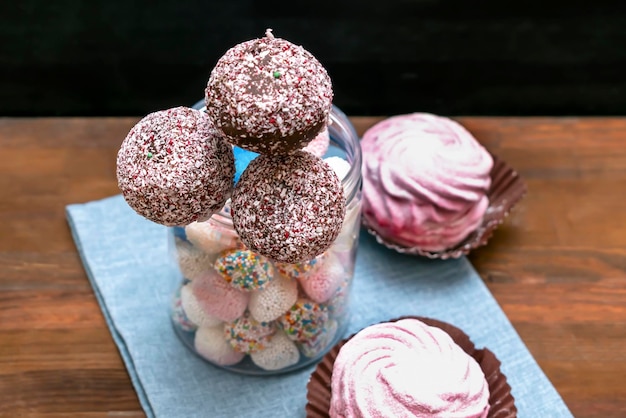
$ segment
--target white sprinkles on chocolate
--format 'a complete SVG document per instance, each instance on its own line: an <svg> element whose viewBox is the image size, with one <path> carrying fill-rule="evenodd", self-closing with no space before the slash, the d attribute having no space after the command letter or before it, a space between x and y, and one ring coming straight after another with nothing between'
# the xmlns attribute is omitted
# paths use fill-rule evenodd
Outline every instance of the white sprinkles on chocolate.
<svg viewBox="0 0 626 418"><path fill-rule="evenodd" d="M117 173L118 185L129 206L147 219L166 226L185 225L195 221L207 219L224 205L232 190L235 168L232 147L221 138L205 113L186 107L177 107L170 109L151 113L138 122L131 130L123 142L117 156Z"/></svg>
<svg viewBox="0 0 626 418"><path fill-rule="evenodd" d="M232 199L232 210L233 224L243 243L249 248L274 261L289 263L303 262L314 258L329 248L339 233L345 213L345 200L342 184L332 168L321 159L307 152L298 150L286 155L261 155L251 162L242 175L233 192Z"/></svg>
<svg viewBox="0 0 626 418"><path fill-rule="evenodd" d="M265 37L244 42L231 48L219 59L210 76L205 93L207 112L216 126L232 144L257 153L283 153L304 147L326 126L331 108L333 96L331 80L326 70L316 58L302 47L280 38L275 38L268 29Z"/></svg>

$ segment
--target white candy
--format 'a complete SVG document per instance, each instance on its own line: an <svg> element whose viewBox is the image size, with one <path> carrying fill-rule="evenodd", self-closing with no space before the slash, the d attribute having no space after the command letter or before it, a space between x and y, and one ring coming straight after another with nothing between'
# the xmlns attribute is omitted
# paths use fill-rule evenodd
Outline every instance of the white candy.
<svg viewBox="0 0 626 418"><path fill-rule="evenodd" d="M266 349L250 354L252 361L259 367L265 370L279 370L296 364L299 360L300 354L296 344L292 341L282 332L277 332L267 344Z"/></svg>
<svg viewBox="0 0 626 418"><path fill-rule="evenodd" d="M337 156L329 157L323 159L335 172L341 181L346 176L352 166L347 161L342 158Z"/></svg>
<svg viewBox="0 0 626 418"><path fill-rule="evenodd" d="M202 251L215 256L214 261L217 257L217 254L225 250L236 248L242 246L235 231L229 228L217 226L213 220L202 222L193 222L185 227L185 232L188 240Z"/></svg>
<svg viewBox="0 0 626 418"><path fill-rule="evenodd" d="M223 326L207 327L198 328L195 335L194 344L197 353L211 362L224 366L233 365L239 362L244 358L245 354L235 351L225 339Z"/></svg>
<svg viewBox="0 0 626 418"><path fill-rule="evenodd" d="M262 290L251 292L250 300L248 305L248 309L253 318L260 322L268 322L276 319L290 309L296 301L298 296L297 282L279 274Z"/></svg>
<svg viewBox="0 0 626 418"><path fill-rule="evenodd" d="M187 242L176 238L175 244L176 246L176 254L179 267L183 277L192 280L212 269L216 258L216 256L204 253Z"/></svg>
<svg viewBox="0 0 626 418"><path fill-rule="evenodd" d="M200 327L212 327L223 324L221 320L207 313L202 309L201 305L195 296L189 283L181 288L181 304L184 312L190 321Z"/></svg>

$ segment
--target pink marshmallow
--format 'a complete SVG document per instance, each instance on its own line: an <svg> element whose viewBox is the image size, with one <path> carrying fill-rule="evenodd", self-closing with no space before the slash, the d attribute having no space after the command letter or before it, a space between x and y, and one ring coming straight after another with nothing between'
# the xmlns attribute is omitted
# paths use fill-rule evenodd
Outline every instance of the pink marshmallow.
<svg viewBox="0 0 626 418"><path fill-rule="evenodd" d="M488 203L486 195L491 183L490 174L493 164L492 157L465 128L451 119L423 113L394 116L375 125L365 133L361 142L363 151L363 211L364 223L372 229L386 242L410 248L417 248L428 251L441 251L456 245L480 225Z"/></svg>
<svg viewBox="0 0 626 418"><path fill-rule="evenodd" d="M336 257L332 256L327 258L322 266L310 274L298 279L299 283L306 294L312 300L318 303L323 303L327 301L336 293L343 281L346 274L344 268Z"/></svg>
<svg viewBox="0 0 626 418"><path fill-rule="evenodd" d="M249 298L249 294L236 289L223 279L215 270L211 270L204 275L192 281L189 285L202 311L209 315L228 322L233 321L245 313Z"/></svg>

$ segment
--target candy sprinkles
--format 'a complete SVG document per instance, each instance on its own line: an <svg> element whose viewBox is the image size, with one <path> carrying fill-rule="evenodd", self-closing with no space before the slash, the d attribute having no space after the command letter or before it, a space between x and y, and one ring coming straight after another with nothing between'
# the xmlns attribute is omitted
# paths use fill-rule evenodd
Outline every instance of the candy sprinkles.
<svg viewBox="0 0 626 418"><path fill-rule="evenodd" d="M170 227L170 248L175 257L181 282L171 305L171 318L178 336L201 357L218 366L245 373L258 374L287 371L311 363L335 342L346 316L333 305L343 298L354 271L340 255L352 250L334 243L342 230L358 229L358 217L346 218L346 198L341 178L347 175L351 165L340 156L326 162L323 158L331 145L329 133L333 94L330 77L317 59L304 48L274 36L269 28L264 37L237 44L222 56L211 73L205 91L206 112L181 106L152 113L139 121L129 132L116 156L118 185L128 205L144 218ZM359 153L358 138L344 134L343 142L353 139ZM360 205L360 196L350 204Z"/></svg>
<svg viewBox="0 0 626 418"><path fill-rule="evenodd" d="M274 276L274 267L262 256L248 250L225 251L216 261L214 267L222 277L234 287L240 290L245 291L259 290L264 288Z"/></svg>

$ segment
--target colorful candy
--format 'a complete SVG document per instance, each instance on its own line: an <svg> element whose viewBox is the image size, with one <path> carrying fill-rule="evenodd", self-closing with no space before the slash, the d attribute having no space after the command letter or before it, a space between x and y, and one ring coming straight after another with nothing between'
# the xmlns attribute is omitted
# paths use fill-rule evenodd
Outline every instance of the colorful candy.
<svg viewBox="0 0 626 418"><path fill-rule="evenodd" d="M291 264L289 263L275 263L276 270L285 276L296 279L303 277L307 275L316 269L323 264L324 257L324 253L310 260L298 263Z"/></svg>
<svg viewBox="0 0 626 418"><path fill-rule="evenodd" d="M230 250L222 253L215 263L214 268L224 279L234 287L240 290L245 291L260 290L267 286L274 276L274 267L266 258L249 250Z"/></svg>
<svg viewBox="0 0 626 418"><path fill-rule="evenodd" d="M334 341L337 331L337 321L329 319L323 329L319 334L308 340L295 343L305 357L312 358L316 357L325 351Z"/></svg>
<svg viewBox="0 0 626 418"><path fill-rule="evenodd" d="M235 321L224 324L224 336L229 343L236 351L248 354L253 353L266 348L267 344L276 330L274 323L270 322L259 322L252 318L248 311L241 317L236 319Z"/></svg>
<svg viewBox="0 0 626 418"><path fill-rule="evenodd" d="M300 298L296 302L287 312L278 318L278 322L289 339L296 341L304 341L312 338L321 332L325 324L329 318L328 310L325 306L304 298Z"/></svg>

